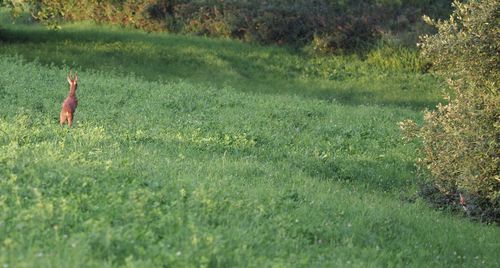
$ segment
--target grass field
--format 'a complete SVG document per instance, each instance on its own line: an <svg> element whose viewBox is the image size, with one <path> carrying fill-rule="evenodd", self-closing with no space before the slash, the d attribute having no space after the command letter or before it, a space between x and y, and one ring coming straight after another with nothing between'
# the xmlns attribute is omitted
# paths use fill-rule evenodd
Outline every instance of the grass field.
<svg viewBox="0 0 500 268"><path fill-rule="evenodd" d="M499 267L500 233L498 227L470 222L459 215L432 210L416 196L418 181L414 164L417 144L403 144L397 122L407 118L421 121L423 107L431 108L439 101L441 83L429 74L421 74L374 57L365 60L352 56L312 58L300 52L276 47L261 47L232 41L159 34L149 34L88 24L68 25L56 33L35 25L10 25L3 22L0 47L0 264L4 267L110 267L124 265L134 267L481 267ZM66 76L70 67L79 73L78 105L75 128L59 127L58 120L60 105L68 90Z"/></svg>

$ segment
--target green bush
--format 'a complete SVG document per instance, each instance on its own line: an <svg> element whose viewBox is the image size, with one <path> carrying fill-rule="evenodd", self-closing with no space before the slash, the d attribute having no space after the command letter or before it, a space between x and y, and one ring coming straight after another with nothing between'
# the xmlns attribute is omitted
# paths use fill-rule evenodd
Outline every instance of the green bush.
<svg viewBox="0 0 500 268"><path fill-rule="evenodd" d="M169 22L174 22L169 30L213 36L220 36L219 32L210 30L210 24L227 26L229 37L266 44L283 44L297 46L311 45L315 51L325 53L335 53L370 48L383 37L382 33L386 34L395 31L407 31L418 21L422 14L432 14L440 16L447 13L450 0L434 1L433 5L419 1L412 3L402 3L398 1L380 1L368 0L346 1L317 0L313 1L305 0L290 1L282 0L215 1L211 0L190 1L186 0L180 1L167 0L161 1L156 5L170 8L158 8L154 10L164 10L166 14L155 15L160 18L167 17ZM406 20L407 24L399 23ZM202 27L191 27L193 25Z"/></svg>
<svg viewBox="0 0 500 268"><path fill-rule="evenodd" d="M431 182L443 194L458 203L460 193L465 199L467 212L476 216L491 217L498 221L500 212L499 140L500 126L500 96L498 88L499 75L500 29L499 23L500 5L496 0L472 0L466 3L454 2L455 10L447 21L434 21L426 19L439 29L436 35L424 36L421 44L423 55L433 63L433 69L446 78L453 92L452 96L448 96L449 103L445 105L438 105L437 110L425 112L424 125L420 128L408 120L403 126L411 134L420 137L423 143L421 164L429 171L432 178Z"/></svg>
<svg viewBox="0 0 500 268"><path fill-rule="evenodd" d="M69 0L65 1L51 0L6 0L3 4L10 7L14 16L18 15L25 11L29 12L34 19L47 25L52 28L60 28L61 21L70 21L93 20L100 23L108 23L143 29L149 31L158 31L164 28L164 23L154 19L149 15L150 7L158 1L156 0L146 0L148 1L132 0L102 1L98 0Z"/></svg>

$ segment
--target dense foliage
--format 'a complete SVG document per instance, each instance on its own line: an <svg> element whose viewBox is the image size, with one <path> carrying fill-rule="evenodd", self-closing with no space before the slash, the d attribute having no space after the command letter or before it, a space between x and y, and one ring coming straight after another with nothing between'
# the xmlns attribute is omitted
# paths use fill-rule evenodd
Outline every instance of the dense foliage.
<svg viewBox="0 0 500 268"><path fill-rule="evenodd" d="M453 89L453 95L447 98L451 101L446 105L439 105L436 111L426 112L423 128L413 130L423 141L423 155L422 164L428 169L434 178L432 182L439 191L458 203L459 194L465 195L466 211L477 216L499 219L500 209L500 176L499 172L500 160L499 156L500 110L500 93L498 88L500 51L500 3L495 0L480 1L474 0L466 3L454 2L455 9L449 20L436 22L428 20L436 26L439 32L435 35L423 37L422 47L424 56L433 62L435 70L448 79L449 86Z"/></svg>
<svg viewBox="0 0 500 268"><path fill-rule="evenodd" d="M27 2L34 17L56 27L59 20L82 20L91 19L96 21L134 27L152 31L164 30L172 32L233 38L267 44L283 44L295 46L310 46L312 50L319 52L337 52L358 50L370 47L381 39L394 37L405 45L417 43L415 37L424 32L419 19L424 13L440 17L448 13L451 0L418 0L412 1L384 0L359 0L353 1L311 0L270 0L150 0L145 1L129 0L104 1L94 0L72 1L42 0L27 0L25 1L6 1L11 3Z"/></svg>
<svg viewBox="0 0 500 268"><path fill-rule="evenodd" d="M317 0L313 1L305 0L290 1L280 0L267 1L261 0L229 1L205 0L203 1L161 1L156 7L164 12L156 12L167 18L167 29L175 31L182 31L233 37L263 43L270 43L300 45L311 45L314 50L322 52L334 52L361 49L372 45L385 35L397 32L416 30L414 26L425 11L433 14L446 13L449 1L434 1L434 8L418 1L403 4L398 1L374 1L370 0L346 1Z"/></svg>
<svg viewBox="0 0 500 268"><path fill-rule="evenodd" d="M8 0L4 0L4 4L10 7L15 17L23 12L28 11L35 20L45 23L52 28L60 28L60 23L63 21L93 20L97 22L104 22L151 30L161 30L160 25L149 20L147 9L157 1L152 0L140 1L133 0L121 1L77 0L62 1L56 0L24 0L18 1Z"/></svg>

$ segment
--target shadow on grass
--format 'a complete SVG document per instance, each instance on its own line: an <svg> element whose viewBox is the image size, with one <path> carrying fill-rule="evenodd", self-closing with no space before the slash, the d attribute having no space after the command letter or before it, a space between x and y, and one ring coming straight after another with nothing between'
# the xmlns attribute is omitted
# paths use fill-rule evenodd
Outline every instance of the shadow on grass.
<svg viewBox="0 0 500 268"><path fill-rule="evenodd" d="M381 77L379 73L371 73L347 74L352 78L340 80L330 80L312 77L308 77L306 69L312 66L305 57L282 48L272 47L260 47L229 40L147 33L110 28L101 28L83 25L71 25L60 31L51 31L38 26L11 26L0 30L1 54L20 55L27 60L37 60L43 64L68 65L74 68L128 74L132 73L151 81L180 79L203 85L221 87L225 86L248 92L271 94L289 94L352 105L378 105L399 106L417 110L435 106L438 100L435 88L438 84L432 77L417 78L416 74L397 74ZM411 78L406 80L404 76Z"/></svg>
<svg viewBox="0 0 500 268"><path fill-rule="evenodd" d="M378 159L368 160L357 159L353 159L321 161L305 157L297 161L292 161L294 168L298 168L310 176L320 180L334 180L351 184L362 188L384 192L403 191L407 190L409 186L414 184L415 175L413 173L415 169L413 162L404 161L400 159Z"/></svg>

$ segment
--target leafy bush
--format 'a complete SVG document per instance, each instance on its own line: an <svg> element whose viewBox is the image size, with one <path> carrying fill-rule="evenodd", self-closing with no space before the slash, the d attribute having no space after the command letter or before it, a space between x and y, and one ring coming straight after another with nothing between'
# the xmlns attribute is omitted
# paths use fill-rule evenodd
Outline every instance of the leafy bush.
<svg viewBox="0 0 500 268"><path fill-rule="evenodd" d="M449 0L434 1L439 8L432 9L429 4L424 4L419 1L412 3L402 3L398 1L384 1L362 0L345 2L326 0L300 0L292 2L283 0L264 1L260 0L236 1L220 1L203 0L199 1L166 1L181 6L198 6L189 14L195 14L197 10L205 10L200 7L213 7L214 13L217 9L221 14L220 18L232 29L230 37L243 39L249 41L270 44L285 44L295 46L311 45L315 51L325 53L352 51L371 47L386 34L393 31L409 31L422 15L428 13L438 15L437 10L446 14L448 10L446 6L450 4ZM394 21L399 21L402 17L408 21L407 26L397 22L397 27L392 26ZM177 25L186 18L186 13L176 16ZM206 13L202 16L196 16L206 23L211 23L203 18L215 17ZM208 31L203 33L212 36L218 36ZM180 31L191 32L186 27ZM175 7L172 13L176 13Z"/></svg>
<svg viewBox="0 0 500 268"><path fill-rule="evenodd" d="M213 1L209 0L195 1L173 1L160 1L151 9L155 18L166 18L168 30L178 32L200 34L212 36L221 36L243 39L247 41L269 44L285 44L295 46L301 46L311 44L315 51L324 52L341 52L346 50L350 51L371 46L380 38L380 22L394 15L396 8L386 12L386 4L371 3L373 1L357 1L357 3L346 3L324 0L309 1L301 0L292 2L282 0L266 1L260 0L238 1ZM219 33L221 28L225 29L224 34Z"/></svg>
<svg viewBox="0 0 500 268"><path fill-rule="evenodd" d="M423 158L420 163L432 174L432 183L443 194L458 201L459 193L465 198L465 209L470 213L481 217L488 216L498 221L500 213L499 137L500 127L500 96L498 88L499 75L500 29L499 23L500 5L497 0L472 0L466 3L454 2L455 9L449 20L437 21L427 20L438 28L438 34L430 36L424 36L421 44L423 55L432 61L434 70L448 79L448 83L453 91L453 96L447 96L449 103L445 105L438 105L437 110L425 112L424 124L420 129L411 121L404 122L403 127L412 135L420 137L423 142Z"/></svg>
<svg viewBox="0 0 500 268"><path fill-rule="evenodd" d="M157 31L162 29L164 23L157 20L152 19L149 12L151 7L157 0L150 0L145 1L135 0L121 0L111 1L89 0L70 0L66 1L50 0L20 0L18 1L10 0L3 4L10 6L15 16L25 11L29 11L34 19L44 23L53 28L60 28L61 21L73 21L86 20L90 19L100 23L107 23L116 24L124 26L138 28L150 31Z"/></svg>

